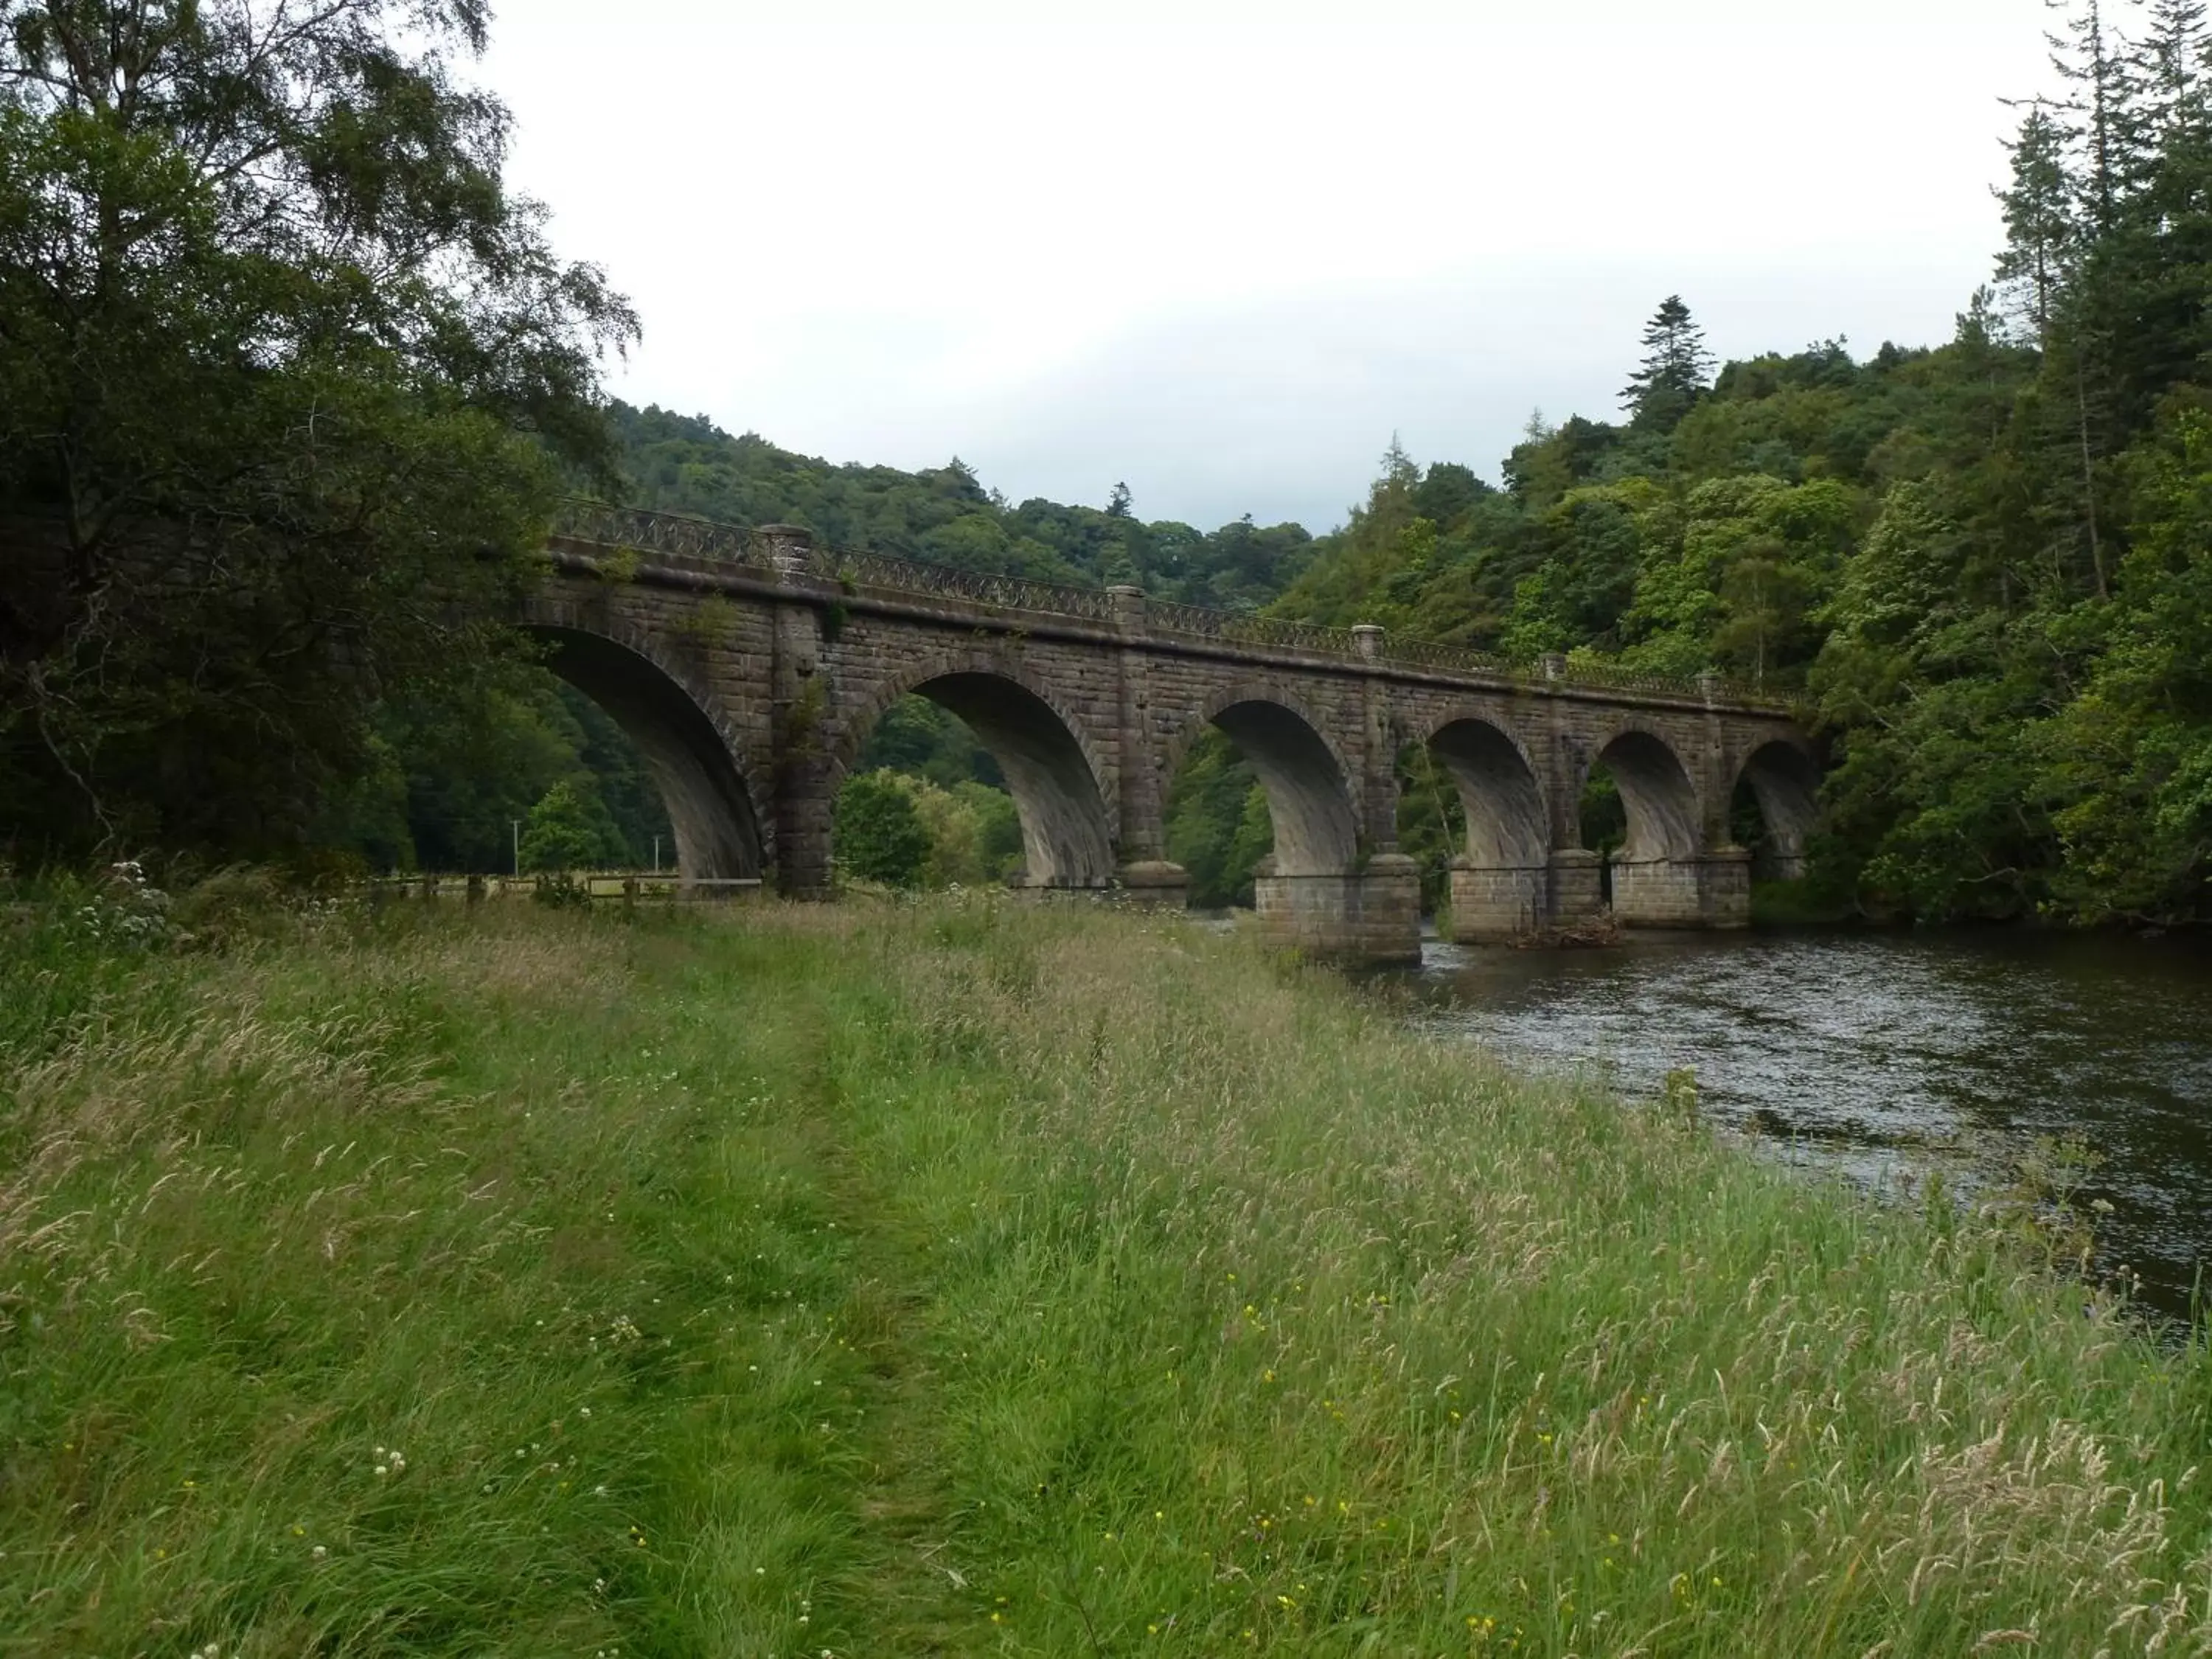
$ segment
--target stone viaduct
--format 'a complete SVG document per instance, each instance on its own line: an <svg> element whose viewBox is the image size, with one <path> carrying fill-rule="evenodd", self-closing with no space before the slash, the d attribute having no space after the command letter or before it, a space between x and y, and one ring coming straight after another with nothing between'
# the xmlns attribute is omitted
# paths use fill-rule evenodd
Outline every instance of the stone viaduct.
<svg viewBox="0 0 2212 1659"><path fill-rule="evenodd" d="M1264 786L1276 838L1257 883L1257 908L1270 935L1322 954L1390 961L1419 954L1419 894L1415 863L1397 851L1398 757L1422 744L1456 784L1468 831L1451 876L1451 930L1466 941L1507 938L1595 915L1603 905L1600 855L1581 846L1578 800L1592 767L1608 767L1626 805L1627 837L1609 866L1612 910L1626 926L1731 927L1748 924L1751 854L1730 842L1729 805L1740 779L1755 790L1783 874L1802 857L1818 778L1813 750L1783 706L1709 677L1692 684L1547 659L1532 667L1458 647L1218 612L1152 600L1135 588L1075 589L817 548L805 532L776 526L750 532L674 516L580 505L566 513L520 620L549 645L549 665L615 716L643 751L665 796L687 880L770 877L787 893L820 891L830 883L832 801L878 720L902 696L918 693L957 714L998 759L1019 810L1030 889L1126 891L1135 901L1182 904L1188 881L1164 856L1163 796L1191 745L1210 724L1226 733Z"/></svg>

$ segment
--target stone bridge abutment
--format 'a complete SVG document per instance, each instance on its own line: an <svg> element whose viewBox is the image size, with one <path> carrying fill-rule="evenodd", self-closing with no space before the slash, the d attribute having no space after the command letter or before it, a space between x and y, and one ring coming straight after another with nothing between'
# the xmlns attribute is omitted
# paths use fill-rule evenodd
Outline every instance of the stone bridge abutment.
<svg viewBox="0 0 2212 1659"><path fill-rule="evenodd" d="M1534 670L1468 650L1163 604L1133 588L1073 589L819 549L804 532L774 526L750 532L664 515L580 506L564 522L520 621L548 644L550 665L605 707L640 745L666 799L684 873L694 878L768 874L787 893L823 892L831 882L831 805L877 722L904 696L921 695L959 716L1000 764L1021 819L1027 886L1044 890L1122 890L1146 902L1182 903L1188 883L1166 857L1163 816L1169 783L1201 732L1218 728L1249 764L1266 793L1276 842L1257 879L1257 908L1271 936L1325 955L1392 960L1419 954L1419 872L1396 844L1400 751L1422 746L1460 799L1467 835L1451 875L1451 930L1466 940L1515 937L1594 915L1604 905L1605 862L1581 842L1583 786L1601 764L1620 787L1628 831L1609 868L1613 912L1627 925L1728 927L1748 924L1752 856L1730 841L1730 801L1747 781L1764 814L1769 874L1798 872L1819 776L1811 749L1784 709L1711 678L1684 684L1548 659Z"/></svg>

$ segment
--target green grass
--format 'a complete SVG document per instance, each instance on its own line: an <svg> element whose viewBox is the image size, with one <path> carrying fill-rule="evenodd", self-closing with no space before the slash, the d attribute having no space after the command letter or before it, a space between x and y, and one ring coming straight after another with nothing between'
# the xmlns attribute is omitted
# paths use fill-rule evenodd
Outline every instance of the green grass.
<svg viewBox="0 0 2212 1659"><path fill-rule="evenodd" d="M1934 1654L2200 1652L2210 1643L2205 1358L2151 1343L2091 1292L2048 1276L2015 1237L1952 1211L1887 1215L1767 1170L1674 1113L1516 1078L1463 1048L1424 1042L1340 983L1178 923L969 901L618 920L510 908L306 917L194 953L17 917L0 985L42 987L40 1020L10 1018L0 1064L0 1655L890 1655Z"/></svg>

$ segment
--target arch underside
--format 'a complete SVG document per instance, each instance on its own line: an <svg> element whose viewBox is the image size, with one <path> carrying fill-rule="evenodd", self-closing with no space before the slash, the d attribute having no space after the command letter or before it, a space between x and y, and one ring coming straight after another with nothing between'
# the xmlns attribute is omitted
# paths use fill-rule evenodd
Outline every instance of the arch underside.
<svg viewBox="0 0 2212 1659"><path fill-rule="evenodd" d="M1267 798L1274 834L1274 871L1280 876L1338 875L1352 869L1358 852L1358 824L1345 772L1326 742L1303 716L1277 702L1253 700L1233 703L1212 715L1212 721L1227 737L1258 778Z"/></svg>
<svg viewBox="0 0 2212 1659"><path fill-rule="evenodd" d="M960 718L998 763L1014 800L1023 832L1027 885L1098 889L1109 885L1115 872L1114 837L1099 781L1077 738L1059 714L1034 692L1010 679L983 671L939 675L915 685L911 690Z"/></svg>
<svg viewBox="0 0 2212 1659"><path fill-rule="evenodd" d="M1626 840L1618 856L1623 862L1639 863L1694 858L1700 851L1700 817L1696 791L1682 763L1663 741L1646 732L1632 730L1614 738L1597 757L1610 770L1622 798L1627 821Z"/></svg>
<svg viewBox="0 0 2212 1659"><path fill-rule="evenodd" d="M1466 823L1466 859L1474 866L1490 869L1530 869L1544 866L1550 852L1545 805L1536 776L1517 745L1499 728L1481 720L1464 719L1443 726L1430 740L1430 750L1451 779L1462 806Z"/></svg>
<svg viewBox="0 0 2212 1659"><path fill-rule="evenodd" d="M1788 878L1802 874L1807 842L1818 811L1819 769L1811 757L1793 743L1778 740L1762 745L1747 758L1741 775L1753 790L1766 829L1765 869L1760 873Z"/></svg>
<svg viewBox="0 0 2212 1659"><path fill-rule="evenodd" d="M544 662L552 672L587 696L612 718L638 748L659 791L677 842L678 865L684 877L694 881L757 878L763 871L763 850L757 815L736 760L715 725L690 695L651 660L606 637L577 629L538 625L526 631L551 647Z"/></svg>

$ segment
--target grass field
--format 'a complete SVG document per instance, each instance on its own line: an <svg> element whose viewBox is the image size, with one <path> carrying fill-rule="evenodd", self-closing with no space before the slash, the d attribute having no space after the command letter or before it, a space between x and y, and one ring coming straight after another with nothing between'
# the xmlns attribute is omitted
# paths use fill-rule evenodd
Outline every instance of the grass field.
<svg viewBox="0 0 2212 1659"><path fill-rule="evenodd" d="M1623 1105L1419 1039L1339 982L1178 923L972 899L916 906L743 909L722 919L416 908L203 928L200 949L146 948L94 905L19 910L0 957L0 1654L599 1656L1753 1654L2199 1653L2212 1638L2204 1354L2139 1337L2107 1303L2045 1272L2032 1237L1953 1209L1884 1214L1767 1170L1673 1107Z"/></svg>

